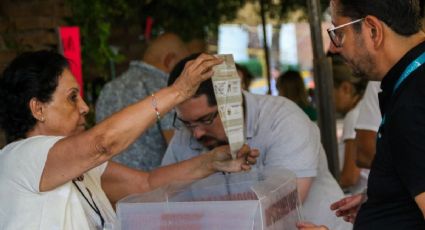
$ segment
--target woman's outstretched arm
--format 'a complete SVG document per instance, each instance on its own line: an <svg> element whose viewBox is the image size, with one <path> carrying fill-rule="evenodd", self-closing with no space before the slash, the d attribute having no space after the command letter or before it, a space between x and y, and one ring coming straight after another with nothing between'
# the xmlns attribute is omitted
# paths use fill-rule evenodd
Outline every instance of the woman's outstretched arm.
<svg viewBox="0 0 425 230"><path fill-rule="evenodd" d="M239 151L237 160L232 160L228 146L224 146L218 147L209 152L187 160L177 163L158 168L150 172L145 172L129 168L118 163L113 162L109 162L107 167L102 177L102 187L111 202L114 203L120 199L130 194L148 192L162 186L173 184L189 183L193 181L207 176L218 171L231 172L245 171L250 169L251 165L256 164L256 159L259 155L258 150L252 150L246 145Z"/></svg>
<svg viewBox="0 0 425 230"><path fill-rule="evenodd" d="M165 114L169 111L176 105L190 97L195 93L201 82L211 77L213 73L212 67L222 62L213 56L204 54L191 62L187 63L184 70L178 80L171 86L163 89L155 93L156 107L153 104L153 98L149 97L142 100L114 114L89 130L72 136L67 137L59 141L50 149L40 182L40 191L47 191L55 188L67 182L89 170L107 161L128 147L139 136L154 123L157 118L156 109L161 114Z"/></svg>

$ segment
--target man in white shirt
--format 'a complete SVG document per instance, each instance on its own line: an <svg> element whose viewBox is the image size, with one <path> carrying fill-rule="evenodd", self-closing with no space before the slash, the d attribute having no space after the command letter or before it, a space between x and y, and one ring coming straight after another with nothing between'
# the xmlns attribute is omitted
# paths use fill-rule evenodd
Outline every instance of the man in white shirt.
<svg viewBox="0 0 425 230"><path fill-rule="evenodd" d="M306 219L329 226L333 229L351 229L351 224L345 223L334 216L329 207L332 202L343 197L342 191L337 183L328 170L326 156L320 141L320 134L317 127L296 104L283 97L262 96L243 92L246 134L246 141L251 147L256 148L262 153L254 167L260 169L264 167L284 167L296 173L298 190L300 198L303 203L303 214ZM218 115L217 105L211 80L204 82L192 98L176 106L176 122L180 122L180 127L176 130L175 134L168 147L161 165L166 165L185 160L203 153L209 149L227 143L227 139L221 122ZM185 64L197 56L192 55L176 65L169 78L169 85L175 81L182 71Z"/></svg>

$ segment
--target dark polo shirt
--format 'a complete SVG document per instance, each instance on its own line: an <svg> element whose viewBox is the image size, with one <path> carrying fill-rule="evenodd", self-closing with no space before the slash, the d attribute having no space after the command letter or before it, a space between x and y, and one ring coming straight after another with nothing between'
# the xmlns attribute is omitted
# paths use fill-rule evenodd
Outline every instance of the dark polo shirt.
<svg viewBox="0 0 425 230"><path fill-rule="evenodd" d="M392 68L384 78L381 84L382 91L379 96L380 108L384 118L378 133L376 155L371 168L368 185L368 200L360 209L354 226L355 230L374 229L396 230L411 229L425 229L424 216L415 202L414 197L425 192L425 63L409 75L393 93L397 81L405 70L407 66L425 52L425 41L411 50L396 64Z"/></svg>

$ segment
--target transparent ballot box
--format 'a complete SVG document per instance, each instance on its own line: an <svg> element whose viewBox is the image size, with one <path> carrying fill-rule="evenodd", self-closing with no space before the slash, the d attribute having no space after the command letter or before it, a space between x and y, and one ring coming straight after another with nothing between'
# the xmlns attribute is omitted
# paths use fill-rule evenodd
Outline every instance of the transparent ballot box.
<svg viewBox="0 0 425 230"><path fill-rule="evenodd" d="M296 229L296 222L300 220L301 207L298 198L295 175L289 171L281 168L262 171L252 171L248 173L217 174L178 189L174 188L160 189L149 193L132 195L120 200L117 204L117 214L123 230L141 229L146 230L213 230L232 229L241 230L248 229L258 230L262 229L267 230L287 230Z"/></svg>

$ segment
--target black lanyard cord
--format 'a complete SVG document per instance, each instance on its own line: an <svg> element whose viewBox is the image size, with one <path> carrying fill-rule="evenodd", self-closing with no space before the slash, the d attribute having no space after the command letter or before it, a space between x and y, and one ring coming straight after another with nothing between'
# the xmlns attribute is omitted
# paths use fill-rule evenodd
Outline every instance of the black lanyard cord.
<svg viewBox="0 0 425 230"><path fill-rule="evenodd" d="M86 189L89 194L92 201L92 203L91 203L81 190L79 186L78 186L74 180L72 181L80 193L82 195L89 205L99 217L101 221L102 228L104 227L104 223L105 223L104 219L100 211L100 210L96 204L93 198L91 193L87 188L86 186Z"/></svg>

